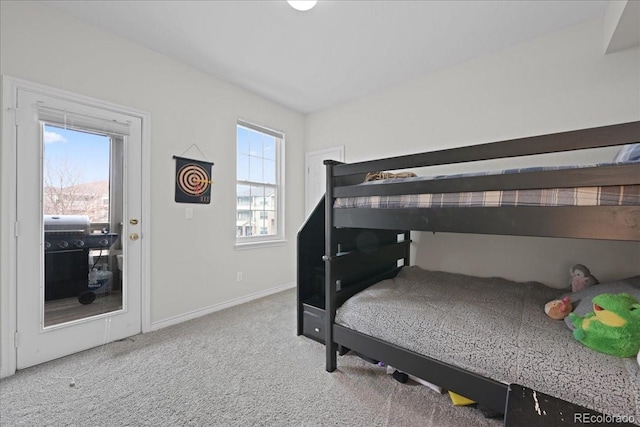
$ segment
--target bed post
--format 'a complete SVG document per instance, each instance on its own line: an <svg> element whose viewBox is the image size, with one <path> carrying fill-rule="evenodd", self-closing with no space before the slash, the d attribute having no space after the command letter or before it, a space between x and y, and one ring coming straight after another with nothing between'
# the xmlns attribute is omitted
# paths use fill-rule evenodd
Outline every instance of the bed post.
<svg viewBox="0 0 640 427"><path fill-rule="evenodd" d="M337 253L337 246L335 243L335 235L333 225L333 167L341 162L331 160L325 160L326 172L325 213L325 254L323 258L325 262L325 337L326 363L326 370L331 373L336 369L337 365L336 345L333 340L333 324L336 312L336 295L337 291L336 280L332 266L333 260Z"/></svg>

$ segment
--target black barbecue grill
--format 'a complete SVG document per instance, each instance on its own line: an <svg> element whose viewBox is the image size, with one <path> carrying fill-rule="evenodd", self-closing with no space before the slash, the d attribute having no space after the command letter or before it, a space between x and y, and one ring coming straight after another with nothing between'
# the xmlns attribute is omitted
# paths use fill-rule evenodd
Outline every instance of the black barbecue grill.
<svg viewBox="0 0 640 427"><path fill-rule="evenodd" d="M117 239L118 235L114 233L91 233L89 216L81 215L44 215L45 285L45 300L51 300L63 298L76 297L88 289L89 251L93 249L109 249Z"/></svg>

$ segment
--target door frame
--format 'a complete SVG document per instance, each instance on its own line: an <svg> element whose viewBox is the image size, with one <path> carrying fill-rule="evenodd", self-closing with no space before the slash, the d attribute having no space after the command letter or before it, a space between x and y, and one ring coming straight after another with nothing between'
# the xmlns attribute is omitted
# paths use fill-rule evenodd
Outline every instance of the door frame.
<svg viewBox="0 0 640 427"><path fill-rule="evenodd" d="M311 187L310 170L312 159L321 156L326 155L330 157L334 154L338 154L334 160L344 162L345 150L345 146L341 145L322 149L305 153L305 218L312 212L317 202L321 199L322 195L317 200L311 201L312 194L313 192Z"/></svg>
<svg viewBox="0 0 640 427"><path fill-rule="evenodd" d="M15 182L17 175L17 153L16 112L15 108L18 89L40 92L47 95L136 117L142 121L141 207L142 211L141 232L142 257L141 264L141 326L143 334L151 330L150 301L150 135L150 113L40 84L6 75L2 75L2 143L0 149L0 335L0 379L16 373L17 359L16 337L17 331L17 256L16 237L19 232L16 215L17 196Z"/></svg>

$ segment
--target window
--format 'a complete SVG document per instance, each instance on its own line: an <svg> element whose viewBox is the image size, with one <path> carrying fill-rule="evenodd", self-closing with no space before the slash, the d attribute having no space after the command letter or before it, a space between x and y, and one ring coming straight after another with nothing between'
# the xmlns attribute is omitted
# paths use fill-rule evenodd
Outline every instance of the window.
<svg viewBox="0 0 640 427"><path fill-rule="evenodd" d="M111 154L113 146L112 137L106 134L100 134L90 129L68 128L62 125L43 123L42 133L44 146L43 155L43 215L87 215L92 224L98 224L101 229L110 224L110 206Z"/></svg>
<svg viewBox="0 0 640 427"><path fill-rule="evenodd" d="M236 245L280 241L284 239L283 222L283 212L282 157L284 135L279 132L239 120L237 126L237 143L236 232Z"/></svg>

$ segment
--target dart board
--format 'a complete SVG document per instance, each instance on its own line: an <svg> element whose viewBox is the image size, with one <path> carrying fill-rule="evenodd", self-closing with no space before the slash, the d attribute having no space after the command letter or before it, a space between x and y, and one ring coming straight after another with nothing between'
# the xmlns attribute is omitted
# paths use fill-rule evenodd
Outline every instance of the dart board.
<svg viewBox="0 0 640 427"><path fill-rule="evenodd" d="M174 156L176 162L175 201L181 203L202 203L206 204L210 203L211 197L211 168L213 163L183 158Z"/></svg>

